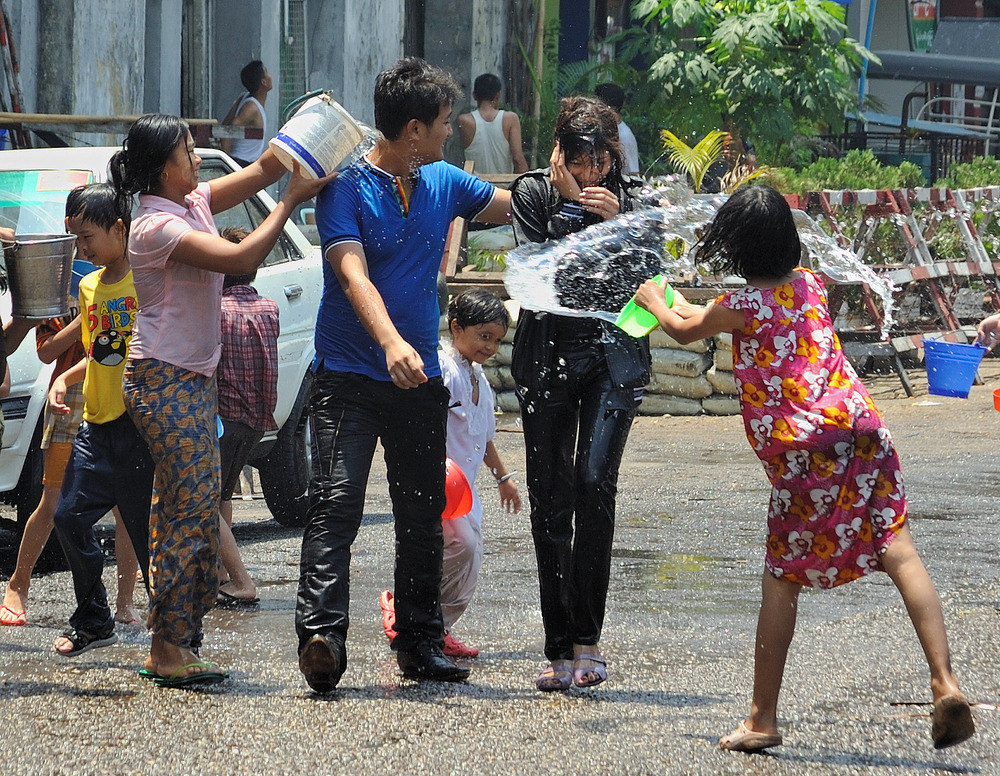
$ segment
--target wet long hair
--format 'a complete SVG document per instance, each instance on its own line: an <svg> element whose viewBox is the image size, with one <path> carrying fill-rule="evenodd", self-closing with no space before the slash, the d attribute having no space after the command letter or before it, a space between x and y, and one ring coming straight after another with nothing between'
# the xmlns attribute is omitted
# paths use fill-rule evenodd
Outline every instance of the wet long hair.
<svg viewBox="0 0 1000 776"><path fill-rule="evenodd" d="M113 155L109 163L110 178L118 197L130 207L132 196L138 193L155 193L159 188L159 178L171 154L178 145L186 141L189 128L187 122L176 116L165 114L146 114L135 121L131 126L120 150Z"/></svg>
<svg viewBox="0 0 1000 776"><path fill-rule="evenodd" d="M603 182L625 186L623 175L624 159L619 140L618 127L619 118L612 108L595 98L577 96L562 98L555 126L555 140L561 145L567 164L588 157L598 169L606 155L611 161L611 167Z"/></svg>
<svg viewBox="0 0 1000 776"><path fill-rule="evenodd" d="M456 296L450 301L448 309L448 322L450 328L453 321L457 323L459 327L463 329L473 326L497 322L507 329L510 323L510 315L503 303L499 298L490 292L483 289L470 289Z"/></svg>
<svg viewBox="0 0 1000 776"><path fill-rule="evenodd" d="M454 106L461 97L461 90L457 82L451 74L417 57L407 57L400 60L377 76L374 93L374 109L375 127L390 141L397 140L408 122L414 118L429 127L439 116L442 106Z"/></svg>
<svg viewBox="0 0 1000 776"><path fill-rule="evenodd" d="M706 229L696 248L699 261L707 261L716 272L736 274L744 278L781 278L800 263L802 250L790 207L782 195L768 185L755 185L740 189L724 203Z"/></svg>
<svg viewBox="0 0 1000 776"><path fill-rule="evenodd" d="M78 219L90 221L108 232L119 219L124 224L126 238L131 224L131 208L123 205L123 200L119 198L115 189L110 183L103 182L84 185L75 188L69 192L66 202L65 215L67 219Z"/></svg>

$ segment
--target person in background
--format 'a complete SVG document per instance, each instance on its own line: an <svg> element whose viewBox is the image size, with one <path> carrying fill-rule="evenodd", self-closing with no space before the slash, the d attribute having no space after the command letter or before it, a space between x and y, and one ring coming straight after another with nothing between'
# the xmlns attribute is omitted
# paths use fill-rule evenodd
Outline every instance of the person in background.
<svg viewBox="0 0 1000 776"><path fill-rule="evenodd" d="M126 250L131 211L119 201L112 186L102 182L72 189L66 200L66 229L76 236L79 256L101 268L82 277L79 286L81 315L78 336L86 356L55 379L49 392L49 409L58 416L72 412L66 397L82 380L83 422L75 436L53 522L72 574L77 607L69 620L69 628L54 641L55 652L68 658L117 641L102 579L104 556L92 527L115 506L127 532L121 547L131 542L144 579L148 580L148 518L152 489L153 465L147 447L124 407L121 378L138 307ZM135 585L135 566L127 574Z"/></svg>
<svg viewBox="0 0 1000 776"><path fill-rule="evenodd" d="M277 402L279 313L276 302L259 295L251 285L257 274L225 275L222 300L222 349L217 373L219 413L224 429L220 442L221 468L221 529L220 559L228 578L220 585L218 599L219 605L244 606L258 603L257 589L243 562L231 528L233 512L232 499L243 467L265 432L277 429L273 414ZM249 233L241 227L226 227L220 236L234 243L240 243Z"/></svg>
<svg viewBox="0 0 1000 776"><path fill-rule="evenodd" d="M595 96L615 111L618 116L618 126L619 140L624 160L624 173L631 175L640 175L640 167L639 154L635 135L622 118L622 110L625 99L625 91L616 84L608 82L598 85L595 89Z"/></svg>
<svg viewBox="0 0 1000 776"><path fill-rule="evenodd" d="M477 175L523 173L529 168L522 149L521 126L518 115L512 111L504 111L499 108L501 89L500 79L495 74L482 74L474 80L473 97L478 107L471 112L459 115L457 122L466 160L476 162L473 171Z"/></svg>
<svg viewBox="0 0 1000 776"><path fill-rule="evenodd" d="M253 60L241 70L240 79L246 91L233 104L221 124L247 128L261 129L262 139L240 138L236 139L224 138L220 141L220 147L242 166L246 167L261 156L267 146L268 139L266 114L264 107L268 92L274 87L271 76L260 60Z"/></svg>
<svg viewBox="0 0 1000 776"><path fill-rule="evenodd" d="M84 412L83 385L77 384L67 391L64 403L71 409L66 415L54 413L46 403L43 416L44 430L40 446L44 455L41 499L25 524L20 544L15 569L6 587L0 609L0 626L18 626L28 624L26 612L31 575L51 532L66 468ZM55 363L49 385L50 389L57 378L86 356L81 341L81 321L75 299L69 314L60 318L49 318L40 323L16 317L5 324L3 340L12 352L33 327L36 331L36 351L42 363ZM134 605L138 561L116 507L116 532L115 549L118 575L117 596L113 622L137 626L141 621Z"/></svg>

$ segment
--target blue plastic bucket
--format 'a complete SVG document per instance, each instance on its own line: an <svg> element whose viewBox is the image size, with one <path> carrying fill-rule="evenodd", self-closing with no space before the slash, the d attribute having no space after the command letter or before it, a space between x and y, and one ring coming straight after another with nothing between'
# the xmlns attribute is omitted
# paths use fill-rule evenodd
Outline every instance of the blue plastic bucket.
<svg viewBox="0 0 1000 776"><path fill-rule="evenodd" d="M976 376L979 365L986 351L986 347L976 344L967 344L928 340L921 341L924 348L930 394L949 397L967 398Z"/></svg>

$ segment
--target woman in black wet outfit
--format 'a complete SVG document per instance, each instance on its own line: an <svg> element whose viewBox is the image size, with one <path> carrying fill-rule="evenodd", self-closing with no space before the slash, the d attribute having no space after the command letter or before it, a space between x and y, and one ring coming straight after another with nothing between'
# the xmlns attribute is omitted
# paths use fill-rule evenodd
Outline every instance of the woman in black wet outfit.
<svg viewBox="0 0 1000 776"><path fill-rule="evenodd" d="M609 579L618 471L625 443L641 397L641 389L649 380L650 357L647 339L634 339L604 320L588 317L572 317L522 309L515 336L512 368L521 404L532 531L538 567L547 664L535 682L542 692L594 686L607 678L606 662L599 646ZM557 239L632 209L641 181L623 175L623 159L618 140L616 114L599 101L581 96L562 100L549 168L523 174L511 186L514 233L519 244Z"/></svg>

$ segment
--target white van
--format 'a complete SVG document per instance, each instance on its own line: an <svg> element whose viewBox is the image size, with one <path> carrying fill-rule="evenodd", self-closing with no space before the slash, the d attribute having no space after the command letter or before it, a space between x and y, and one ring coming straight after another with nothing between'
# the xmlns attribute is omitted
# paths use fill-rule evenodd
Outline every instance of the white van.
<svg viewBox="0 0 1000 776"><path fill-rule="evenodd" d="M280 430L265 436L249 462L258 469L265 500L274 518L285 526L303 526L306 516L311 446L307 421L307 400L312 377L309 368L314 356L314 327L323 285L320 253L290 221L259 271L254 285L261 294L277 302L280 313L278 400L274 418ZM0 150L0 226L12 227L19 234L65 234L64 203L69 190L80 184L107 180L107 163L117 147L93 147L13 150ZM40 499L43 460L40 445L43 411L52 366L42 364L36 356L34 338L30 333L8 360L11 376L11 392L2 402L4 428L0 458L0 499L16 506L18 522L23 525ZM217 227L238 226L251 230L260 224L276 204L264 191L240 205L215 216ZM207 181L240 168L223 152L199 148L201 181ZM11 315L10 292L0 295L0 314L5 322Z"/></svg>

